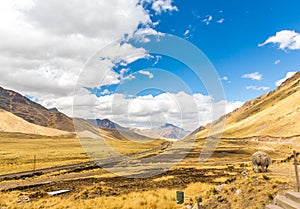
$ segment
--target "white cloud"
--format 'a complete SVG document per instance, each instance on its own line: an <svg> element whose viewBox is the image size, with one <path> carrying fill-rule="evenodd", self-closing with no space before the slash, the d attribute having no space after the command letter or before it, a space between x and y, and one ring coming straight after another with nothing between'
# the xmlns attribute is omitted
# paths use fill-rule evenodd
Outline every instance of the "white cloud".
<svg viewBox="0 0 300 209"><path fill-rule="evenodd" d="M218 80L222 80L227 81L228 79L228 77L227 76L224 76Z"/></svg>
<svg viewBox="0 0 300 209"><path fill-rule="evenodd" d="M135 79L131 74L125 76L126 64L147 56L147 52L141 48L136 48L129 44L116 44L105 50L95 54L98 50L126 34L135 34L145 38L144 34L150 34L160 36L164 35L151 27L157 23L151 23L148 12L139 4L140 0L126 1L121 0L101 1L94 0L84 1L77 0L63 1L24 0L20 1L12 0L10 1L1 1L0 6L0 74L1 78L0 85L31 96L48 108L56 107L61 111L71 116L78 116L86 118L111 118L122 125L129 124L128 118L139 127L149 127L149 121L156 125L160 125L166 122L170 122L190 130L205 124L219 117L223 112L223 103L214 103L210 97L198 94L191 95L181 92L174 94L165 93L154 97L150 95L142 97L134 98L119 94L110 94L109 90L104 90L99 98L82 88L79 94L73 97L73 90L80 77L80 86L96 87L100 84L118 84L124 79ZM147 0L158 14L178 10L171 0ZM94 55L104 58L92 63L81 75L80 73L89 58ZM225 112L239 106L239 102L225 102ZM116 63L124 65L124 70L119 73L112 71ZM75 112L73 112L73 102L75 98ZM206 20L211 21L213 16L208 16ZM101 69L97 68L101 62ZM141 25L143 25L140 29L136 29ZM216 107L213 113L212 107ZM149 78L154 75L148 74Z"/></svg>
<svg viewBox="0 0 300 209"><path fill-rule="evenodd" d="M262 74L261 74L258 72L253 72L255 73L246 74L242 75L242 78L248 78L254 80L262 80Z"/></svg>
<svg viewBox="0 0 300 209"><path fill-rule="evenodd" d="M272 36L267 39L264 43L257 45L260 47L264 46L264 45L272 43L275 44L279 44L279 49L283 50L287 49L294 50L299 50L300 48L300 34L294 31L290 30L284 30L277 32L275 36Z"/></svg>
<svg viewBox="0 0 300 209"><path fill-rule="evenodd" d="M152 8L157 14L161 14L163 12L170 11L168 12L174 11L178 11L178 8L177 7L172 5L173 1L174 0L150 0L152 3Z"/></svg>
<svg viewBox="0 0 300 209"><path fill-rule="evenodd" d="M289 78L296 74L296 72L287 72L285 77L275 82L275 85L278 86L279 86L285 81Z"/></svg>
<svg viewBox="0 0 300 209"><path fill-rule="evenodd" d="M222 18L218 20L217 23L222 24L224 22L224 18Z"/></svg>
<svg viewBox="0 0 300 209"><path fill-rule="evenodd" d="M103 1L92 0L86 1L75 0L61 1L26 0L22 1L10 0L12 1L0 1L0 66L0 86L5 87L44 101L55 101L56 106L61 106L59 102L63 103L63 98L71 96L82 69L89 58L94 55L96 51L126 34L138 33L137 29L139 25L143 25L144 30L152 33L161 34L150 27L152 24L148 12L135 0L129 2L121 0ZM106 51L106 59L101 61L102 69L90 69L91 74L83 75L82 84L91 87L97 86L100 80L104 84L117 84L122 79L121 75L111 70L116 62L129 63L148 55L145 50L136 48L129 44L117 45L110 47L111 51ZM99 76L99 80L95 83L95 75ZM133 79L129 75L126 79Z"/></svg>
<svg viewBox="0 0 300 209"><path fill-rule="evenodd" d="M261 87L254 86L250 85L252 86L246 86L246 89L249 90L256 90L257 91L264 90L264 91L269 89L269 87L265 86L259 86Z"/></svg>
<svg viewBox="0 0 300 209"><path fill-rule="evenodd" d="M280 60L275 60L274 64L276 65L280 63L282 61Z"/></svg>
<svg viewBox="0 0 300 209"><path fill-rule="evenodd" d="M207 15L205 19L202 20L202 22L203 22L207 25L209 25L213 18L213 16L211 15Z"/></svg>
<svg viewBox="0 0 300 209"><path fill-rule="evenodd" d="M147 27L139 28L136 32L135 30L134 37L134 38L143 43L147 43L151 41L147 36L151 35L159 37L159 36L163 36L166 34L157 31L152 28L148 26Z"/></svg>
<svg viewBox="0 0 300 209"><path fill-rule="evenodd" d="M78 96L78 106L80 106L79 111L75 111L73 115L84 118L108 118L124 126L143 128L157 127L167 122L192 131L201 125L204 125L218 118L223 114L228 113L241 106L244 103L238 101L234 102L224 101L214 102L211 97L200 94L189 95L183 92L179 92L175 94L167 93L160 94L156 96L148 95L136 97L127 97L122 94L114 94L97 97L89 93L85 92L85 94ZM64 109L66 112L71 103L65 103L66 107L60 107L60 109Z"/></svg>
<svg viewBox="0 0 300 209"><path fill-rule="evenodd" d="M145 75L149 77L149 79L151 79L155 76L149 71L141 70L137 72L140 72L138 73Z"/></svg>
<svg viewBox="0 0 300 209"><path fill-rule="evenodd" d="M184 33L183 35L186 36L190 33L190 30L188 28Z"/></svg>
<svg viewBox="0 0 300 209"><path fill-rule="evenodd" d="M102 95L106 95L112 93L107 89L103 90L100 94Z"/></svg>
<svg viewBox="0 0 300 209"><path fill-rule="evenodd" d="M32 8L26 12L26 16L31 20L39 27L52 33L61 35L80 34L89 37L100 37L106 39L116 39L122 36L127 31L134 31L139 23L145 24L150 21L149 15L144 10L141 5L137 5L137 1L112 0L110 1L97 1L93 0L87 1L75 0L65 1L55 0L47 1L39 0L34 2L34 4Z"/></svg>
<svg viewBox="0 0 300 209"><path fill-rule="evenodd" d="M157 63L158 65L159 60L163 58L159 55L156 55L155 58L155 63L154 61L153 65L154 67Z"/></svg>

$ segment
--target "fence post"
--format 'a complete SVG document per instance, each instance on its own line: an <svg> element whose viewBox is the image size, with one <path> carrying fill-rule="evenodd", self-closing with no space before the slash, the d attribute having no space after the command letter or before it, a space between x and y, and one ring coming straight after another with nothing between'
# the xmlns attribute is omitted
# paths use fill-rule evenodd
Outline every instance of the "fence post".
<svg viewBox="0 0 300 209"><path fill-rule="evenodd" d="M294 149L293 153L294 157L295 174L296 174L297 189L298 193L300 191L299 178L298 169L297 164L298 166L297 157L297 153Z"/></svg>
<svg viewBox="0 0 300 209"><path fill-rule="evenodd" d="M33 165L34 163L33 168L34 172L36 169L36 155L34 155L34 160Z"/></svg>

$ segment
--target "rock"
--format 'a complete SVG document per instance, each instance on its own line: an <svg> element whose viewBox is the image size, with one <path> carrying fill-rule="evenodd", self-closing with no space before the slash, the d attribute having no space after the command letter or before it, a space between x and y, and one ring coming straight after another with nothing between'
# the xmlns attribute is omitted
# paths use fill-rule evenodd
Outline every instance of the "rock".
<svg viewBox="0 0 300 209"><path fill-rule="evenodd" d="M186 206L187 209L192 209L192 205L189 204L187 205Z"/></svg>
<svg viewBox="0 0 300 209"><path fill-rule="evenodd" d="M248 171L247 170L243 170L241 173L241 175L246 176L248 176Z"/></svg>
<svg viewBox="0 0 300 209"><path fill-rule="evenodd" d="M235 196L237 196L242 192L241 189L239 189L235 192Z"/></svg>
<svg viewBox="0 0 300 209"><path fill-rule="evenodd" d="M223 190L224 186L224 184L220 185L218 185L216 189L219 193L220 192Z"/></svg>
<svg viewBox="0 0 300 209"><path fill-rule="evenodd" d="M18 200L15 202L19 204L30 203L30 198L29 197L25 195L20 195L22 196L19 196Z"/></svg>

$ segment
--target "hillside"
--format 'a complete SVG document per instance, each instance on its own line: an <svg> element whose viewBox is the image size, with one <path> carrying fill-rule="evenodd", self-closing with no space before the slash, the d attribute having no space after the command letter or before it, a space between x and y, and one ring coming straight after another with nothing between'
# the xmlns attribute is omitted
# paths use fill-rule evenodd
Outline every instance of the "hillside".
<svg viewBox="0 0 300 209"><path fill-rule="evenodd" d="M53 128L65 131L73 132L74 128L72 119L60 112L54 109L49 110L41 105L34 102L30 100L18 93L13 91L4 89L5 88L0 87L0 109L5 110L12 113L17 116L31 123L49 128Z"/></svg>
<svg viewBox="0 0 300 209"><path fill-rule="evenodd" d="M278 88L255 99L247 102L241 107L226 115L226 122L222 138L238 138L258 136L287 137L300 135L300 72L297 72L295 75L284 82ZM217 126L221 124L218 120L204 127L200 127L197 131L193 131L197 138L207 137L209 131L209 127L213 124Z"/></svg>
<svg viewBox="0 0 300 209"><path fill-rule="evenodd" d="M12 132L30 134L40 135L49 136L53 136L68 135L71 133L64 131L62 131L57 129L49 128L30 123L15 115L11 113L4 110L0 110L0 116L1 120L0 127L0 132Z"/></svg>

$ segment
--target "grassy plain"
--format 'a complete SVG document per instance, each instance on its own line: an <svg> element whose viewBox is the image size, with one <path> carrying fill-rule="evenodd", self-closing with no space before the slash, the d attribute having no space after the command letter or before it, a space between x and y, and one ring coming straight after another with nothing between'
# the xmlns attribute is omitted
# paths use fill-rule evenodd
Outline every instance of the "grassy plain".
<svg viewBox="0 0 300 209"><path fill-rule="evenodd" d="M194 205L197 199L201 198L203 208L239 209L244 208L251 209L262 208L273 200L276 194L295 189L295 183L293 162L280 162L291 155L293 149L299 149L297 138L267 140L254 138L252 139L231 139L221 140L211 157L205 162L199 162L199 155L205 143L202 139L196 140L195 145L188 156L176 166L171 168L168 172L160 175L143 179L130 179L113 175L105 172L101 169L68 173L56 172L41 176L18 180L8 180L4 182L0 182L0 186L5 183L52 180L52 183L32 188L0 192L0 208L81 208L85 209L96 208L134 209L138 208L155 209L173 209L184 208L188 205ZM9 143L9 138L0 139L1 148L4 144L7 150L5 155L1 155L1 168L14 167L12 163L4 160L3 156L19 157L27 155L27 160L23 161L29 168L33 167L29 159L32 159L32 152L36 152L48 159L49 164L45 166L73 163L80 157L80 161L88 160L76 139L56 139L52 138L44 139L15 139ZM258 150L267 151L274 161L268 173L254 173L250 162L251 154ZM178 189L185 192L185 202L182 206L176 204L175 194ZM50 197L46 192L60 189L71 189L71 192L58 196ZM150 145L142 145L140 151L151 146L157 146L160 142ZM123 149L128 151L133 144L126 142ZM121 148L119 141L115 141L115 146ZM52 150L52 155L47 154L47 150ZM34 145L35 149L30 148ZM243 170L246 174L242 175Z"/></svg>
<svg viewBox="0 0 300 209"><path fill-rule="evenodd" d="M33 170L34 166L34 156L36 156L36 169L46 168L79 163L90 161L90 159L87 155L82 147L78 138L72 137L48 137L35 135L12 133L0 133L0 175L24 171ZM128 154L146 151L160 146L164 141L160 140L150 141L145 141L142 143L138 143L138 141L122 140L113 139L109 141L109 145L118 152L124 154Z"/></svg>

